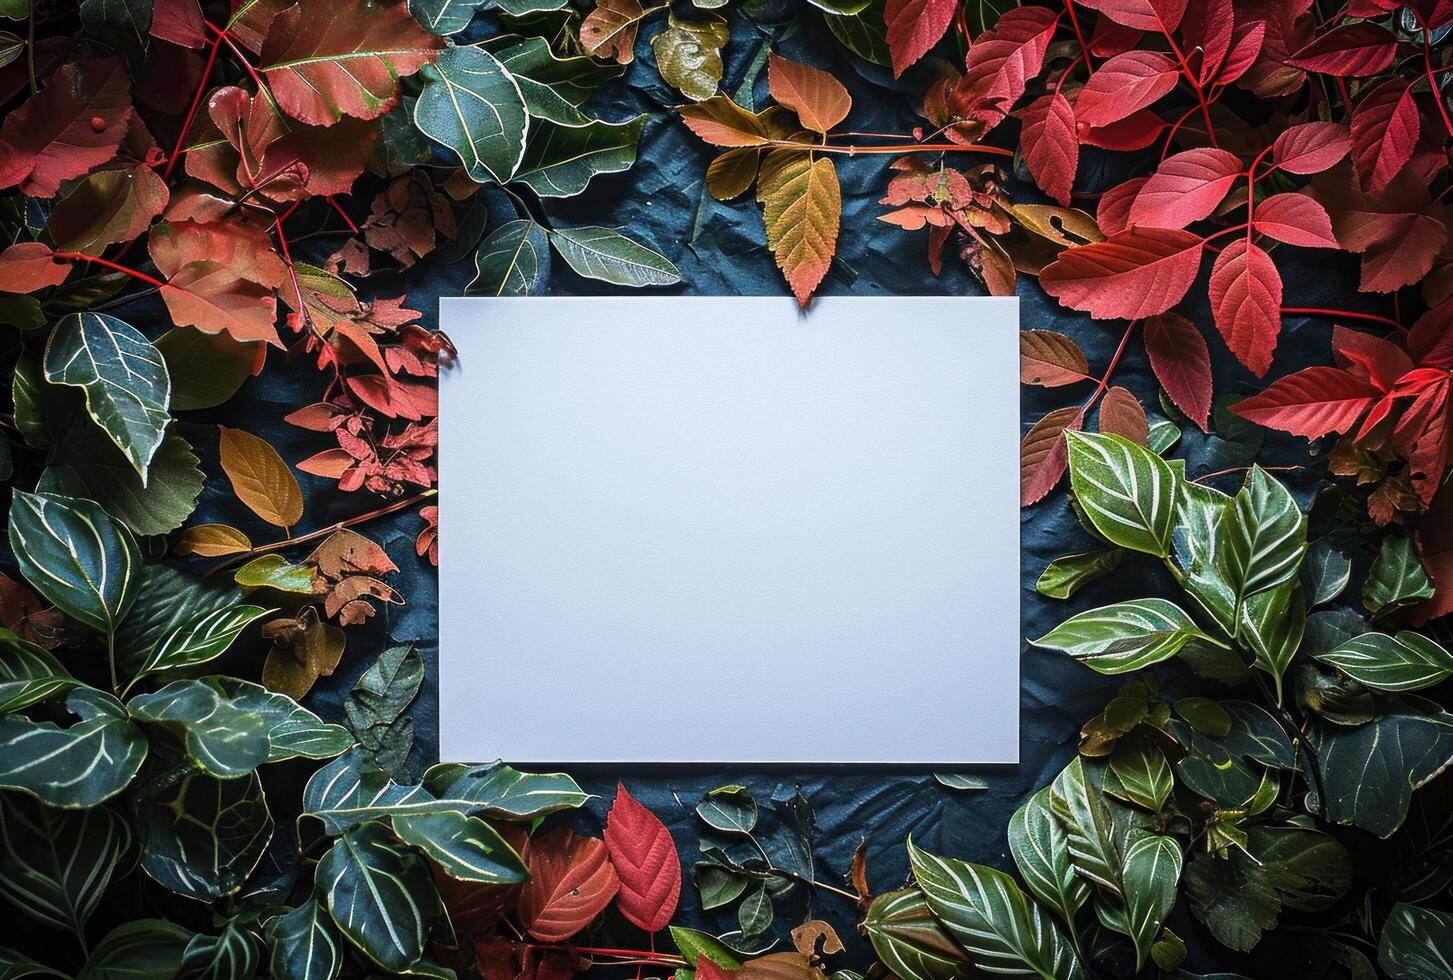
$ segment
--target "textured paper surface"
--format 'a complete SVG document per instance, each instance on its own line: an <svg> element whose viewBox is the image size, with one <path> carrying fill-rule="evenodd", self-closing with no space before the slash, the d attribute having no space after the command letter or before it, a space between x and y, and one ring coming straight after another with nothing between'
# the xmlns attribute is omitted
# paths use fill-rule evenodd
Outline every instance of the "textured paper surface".
<svg viewBox="0 0 1453 980"><path fill-rule="evenodd" d="M827 297L803 313L783 298L581 298L443 299L441 322L460 352L440 385L440 757L453 761L956 764L1018 761L1019 572L1017 303L1012 299Z"/></svg>

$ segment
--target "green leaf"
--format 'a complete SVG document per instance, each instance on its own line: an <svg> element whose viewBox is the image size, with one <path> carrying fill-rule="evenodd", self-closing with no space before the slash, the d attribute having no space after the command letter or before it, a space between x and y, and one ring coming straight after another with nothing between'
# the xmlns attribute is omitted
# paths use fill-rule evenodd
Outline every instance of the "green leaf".
<svg viewBox="0 0 1453 980"><path fill-rule="evenodd" d="M629 169L635 162L636 150L646 118L644 114L624 122L613 123L602 120L587 120L573 126L541 121L533 125L527 152L512 182L524 184L544 199L570 197L583 192L593 177L600 174L616 173Z"/></svg>
<svg viewBox="0 0 1453 980"><path fill-rule="evenodd" d="M49 382L81 388L89 415L123 452L146 486L149 464L160 444L170 418L168 411L171 384L167 368L160 352L139 331L117 318L97 313L75 313L61 319L50 336L44 354L44 375Z"/></svg>
<svg viewBox="0 0 1453 980"><path fill-rule="evenodd" d="M1174 777L1161 747L1148 737L1135 736L1120 740L1109 760L1105 783L1105 792L1158 814L1164 806L1174 788Z"/></svg>
<svg viewBox="0 0 1453 980"><path fill-rule="evenodd" d="M774 913L771 898L767 891L766 882L761 882L750 890L738 906L738 922L743 940L751 941L771 927Z"/></svg>
<svg viewBox="0 0 1453 980"><path fill-rule="evenodd" d="M548 121L564 125L578 125L587 118L578 110L604 83L621 75L626 66L582 56L558 57L544 38L503 35L484 40L483 46L498 58L518 83L531 119Z"/></svg>
<svg viewBox="0 0 1453 980"><path fill-rule="evenodd" d="M419 23L433 34L443 37L456 34L468 27L477 10L488 5L487 0L409 0L409 8L414 17Z"/></svg>
<svg viewBox="0 0 1453 980"><path fill-rule="evenodd" d="M0 628L0 714L12 712L49 698L56 694L75 687L79 684L47 650L20 637L8 629Z"/></svg>
<svg viewBox="0 0 1453 980"><path fill-rule="evenodd" d="M1068 837L1063 826L1052 813L1051 787L1044 787L1037 792L1013 814L1008 829L1008 843L1017 867L1031 893L1072 928L1076 914L1090 896L1090 885L1075 872L1069 850Z"/></svg>
<svg viewBox="0 0 1453 980"><path fill-rule="evenodd" d="M1413 549L1412 536L1405 534L1392 534L1384 538L1363 588L1363 605L1376 616L1382 616L1403 607L1433 597L1434 591L1432 583Z"/></svg>
<svg viewBox="0 0 1453 980"><path fill-rule="evenodd" d="M1453 673L1453 655L1432 639L1411 631L1401 631L1395 637L1375 632L1362 634L1327 652L1318 654L1317 659L1334 666L1363 685L1379 690L1393 692L1415 691L1438 684Z"/></svg>
<svg viewBox="0 0 1453 980"><path fill-rule="evenodd" d="M217 779L202 773L192 773L142 805L143 844L141 866L155 881L178 894L209 903L238 891L261 859L274 833L274 823L255 772L241 778Z"/></svg>
<svg viewBox="0 0 1453 980"><path fill-rule="evenodd" d="M187 756L205 771L222 778L233 778L250 773L267 760L270 747L266 722L260 715L240 709L222 697L215 688L196 680L178 680L154 693L139 695L130 701L128 708L133 718L145 724L166 728L182 740Z"/></svg>
<svg viewBox="0 0 1453 980"><path fill-rule="evenodd" d="M314 594L315 575L308 565L294 565L277 554L265 554L251 560L238 569L233 578L244 589L268 588L287 593L310 595Z"/></svg>
<svg viewBox="0 0 1453 980"><path fill-rule="evenodd" d="M423 956L430 927L440 911L439 897L426 865L418 856L395 841L381 824L367 823L346 832L320 860L316 878L323 889L330 914L343 933L378 966L395 971L405 971Z"/></svg>
<svg viewBox="0 0 1453 980"><path fill-rule="evenodd" d="M825 15L823 19L836 39L855 55L874 64L891 67L891 53L886 39L885 6L884 0L871 0L859 13L843 16Z"/></svg>
<svg viewBox="0 0 1453 980"><path fill-rule="evenodd" d="M1127 850L1122 876L1125 886L1126 921L1136 950L1137 969L1143 967L1149 956L1157 934L1175 905L1183 858L1180 846L1171 836L1149 835L1135 841Z"/></svg>
<svg viewBox="0 0 1453 980"><path fill-rule="evenodd" d="M1050 918L1024 895L1012 877L993 868L936 856L918 848L909 838L908 849L910 864L931 911L965 950L976 967L987 972L1035 976L1048 980L1081 980L1085 975L1077 954Z"/></svg>
<svg viewBox="0 0 1453 980"><path fill-rule="evenodd" d="M726 20L717 14L696 20L678 18L674 12L668 12L668 27L653 38L651 45L661 77L669 85L693 101L703 101L716 94L724 69L721 50L730 40L730 30Z"/></svg>
<svg viewBox="0 0 1453 980"><path fill-rule="evenodd" d="M344 959L342 936L319 900L309 898L303 905L268 922L265 933L270 948L269 971L276 980L333 980L339 975Z"/></svg>
<svg viewBox="0 0 1453 980"><path fill-rule="evenodd" d="M205 579L169 564L157 562L144 566L135 602L118 630L116 644L122 662L132 674L140 665L145 655L171 631L208 612L229 608L241 601L241 590L221 577Z"/></svg>
<svg viewBox="0 0 1453 980"><path fill-rule="evenodd" d="M73 810L52 809L20 794L0 794L0 895L37 922L80 937L115 874L120 860L131 846L132 835L127 823L108 807Z"/></svg>
<svg viewBox="0 0 1453 980"><path fill-rule="evenodd" d="M1322 803L1323 816L1334 823L1355 825L1385 838L1397 830L1405 817L1413 791L1453 764L1453 717L1430 702L1413 697L1390 708L1369 723L1350 728L1313 719L1307 734L1319 760L1326 798Z"/></svg>
<svg viewBox="0 0 1453 980"><path fill-rule="evenodd" d="M697 863L693 869L693 881L698 890L702 910L707 911L729 905L741 896L750 882L747 876L705 861Z"/></svg>
<svg viewBox="0 0 1453 980"><path fill-rule="evenodd" d="M15 362L12 386L16 425L28 446L40 450L49 449L55 441L56 436L68 427L70 415L79 414L84 403L84 396L69 387L52 384L46 381L39 365L24 356Z"/></svg>
<svg viewBox="0 0 1453 980"><path fill-rule="evenodd" d="M1246 598L1240 608L1241 626L1238 635L1254 653L1256 666L1274 678L1277 702L1281 703L1283 674L1301 645L1306 622L1306 607L1299 581L1294 578L1283 582L1269 591L1264 591Z"/></svg>
<svg viewBox="0 0 1453 980"><path fill-rule="evenodd" d="M1124 888L1121 880L1122 858L1111 812L1099 789L1091 784L1082 759L1077 756L1059 775L1051 785L1050 803L1053 813L1064 825L1072 863L1079 874L1117 899L1123 896Z"/></svg>
<svg viewBox="0 0 1453 980"><path fill-rule="evenodd" d="M173 328L156 340L155 347L162 354L172 386L170 407L174 412L212 408L227 402L250 376L252 366L256 359L256 344L239 343L226 334L208 334L193 328Z"/></svg>
<svg viewBox="0 0 1453 980"><path fill-rule="evenodd" d="M551 229L550 237L551 242L573 271L579 275L621 286L638 287L675 284L681 279L675 266L662 255L609 228L594 226Z"/></svg>
<svg viewBox="0 0 1453 980"><path fill-rule="evenodd" d="M711 790L696 807L696 814L713 829L729 833L749 834L755 828L758 817L758 806L752 795L743 787L736 785L727 785Z"/></svg>
<svg viewBox="0 0 1453 980"><path fill-rule="evenodd" d="M142 557L131 534L92 501L47 494L32 494L16 489L10 509L9 540L21 573L41 595L74 619L102 633L113 634L135 598Z"/></svg>
<svg viewBox="0 0 1453 980"><path fill-rule="evenodd" d="M1444 980L1453 974L1453 917L1445 912L1422 908L1404 903L1397 903L1384 922L1378 946L1378 963L1387 974L1397 980Z"/></svg>
<svg viewBox="0 0 1453 980"><path fill-rule="evenodd" d="M520 89L511 74L492 54L473 46L450 46L440 52L435 62L419 71L425 84L414 106L414 122L420 131L452 151L459 158L470 178L477 183L506 182L511 178L523 159L528 116Z"/></svg>
<svg viewBox="0 0 1453 980"><path fill-rule="evenodd" d="M479 818L454 812L398 816L393 819L392 826L399 839L418 848L447 875L458 880L504 885L521 883L529 879L528 870L520 857L492 826Z"/></svg>
<svg viewBox="0 0 1453 980"><path fill-rule="evenodd" d="M218 936L200 934L193 937L184 950L183 959L184 976L198 980L251 980L256 974L261 963L261 949L257 938L250 929L241 925L239 916L226 922Z"/></svg>
<svg viewBox="0 0 1453 980"><path fill-rule="evenodd" d="M698 958L703 957L725 970L735 970L741 967L742 963L726 946L713 936L698 930L673 925L668 928L677 949L688 963L694 964Z"/></svg>
<svg viewBox="0 0 1453 980"><path fill-rule="evenodd" d="M456 773L442 794L447 799L465 801L472 805L472 811L493 818L522 821L535 819L557 812L580 807L589 797L570 776L563 773L522 773L501 762L483 766L468 767Z"/></svg>
<svg viewBox="0 0 1453 980"><path fill-rule="evenodd" d="M371 764L362 747L354 747L313 774L304 790L302 812L321 821L326 832L331 835L341 834L363 822L378 817L385 817L423 807L422 813L444 808L422 785L401 786ZM457 804L452 809L467 810L469 804Z"/></svg>
<svg viewBox="0 0 1453 980"><path fill-rule="evenodd" d="M1232 585L1242 599L1274 588L1296 578L1306 549L1306 519L1286 487L1255 465L1246 484L1235 497L1235 517L1229 537L1228 564Z"/></svg>
<svg viewBox="0 0 1453 980"><path fill-rule="evenodd" d="M146 653L135 673L135 679L158 673L206 663L222 655L250 624L272 611L255 605L237 604L225 608L207 611L171 629Z"/></svg>
<svg viewBox="0 0 1453 980"><path fill-rule="evenodd" d="M939 784L951 789L972 792L987 790L989 785L984 778L960 773L934 772L934 778Z"/></svg>
<svg viewBox="0 0 1453 980"><path fill-rule="evenodd" d="M1123 548L1113 547L1085 553L1067 555L1056 559L1047 566L1036 582L1036 589L1040 594L1057 599L1068 599L1085 584L1100 578L1119 567L1126 553Z"/></svg>
<svg viewBox="0 0 1453 980"><path fill-rule="evenodd" d="M1232 498L1213 489L1182 481L1179 486L1173 541L1177 562L1184 574L1183 587L1228 635L1235 635L1238 623L1238 595L1232 582L1229 564L1231 526L1234 522L1234 504Z"/></svg>
<svg viewBox="0 0 1453 980"><path fill-rule="evenodd" d="M0 946L0 980L18 980L22 978L35 976L60 978L60 980L73 980L69 975L50 968L11 948Z"/></svg>
<svg viewBox="0 0 1453 980"><path fill-rule="evenodd" d="M1069 467L1075 496L1095 529L1113 544L1162 557L1169 554L1179 479L1169 465L1157 455L1119 436L1068 431Z"/></svg>
<svg viewBox="0 0 1453 980"><path fill-rule="evenodd" d="M86 34L122 54L128 66L135 72L144 66L149 45L153 4L147 0L80 0L79 13Z"/></svg>
<svg viewBox="0 0 1453 980"><path fill-rule="evenodd" d="M1187 750L1187 755L1175 764L1176 775L1186 788L1225 807L1234 808L1245 806L1263 785L1263 767L1290 769L1295 766L1295 754L1285 732L1272 715L1256 704L1244 701L1224 701L1220 705L1230 720L1230 727L1224 736L1209 735L1177 719L1170 722L1171 731Z"/></svg>
<svg viewBox="0 0 1453 980"><path fill-rule="evenodd" d="M175 980L181 972L182 959L187 945L195 934L177 925L161 919L137 919L116 927L96 946L76 980Z"/></svg>
<svg viewBox="0 0 1453 980"><path fill-rule="evenodd" d="M1344 591L1350 580L1352 561L1333 536L1325 536L1310 545L1301 572L1304 590L1310 606L1314 607L1331 602Z"/></svg>
<svg viewBox="0 0 1453 980"><path fill-rule="evenodd" d="M521 296L534 294L542 289L550 267L548 236L544 227L530 219L515 219L495 228L481 241L475 253L476 276L465 289L467 293L493 296Z"/></svg>
<svg viewBox="0 0 1453 980"><path fill-rule="evenodd" d="M1061 651L1104 674L1118 674L1138 670L1169 659L1193 642L1202 642L1220 646L1219 642L1201 631L1186 613L1172 602L1162 599L1139 599L1098 608L1073 616L1041 638L1030 642L1036 646Z"/></svg>
<svg viewBox="0 0 1453 980"><path fill-rule="evenodd" d="M123 705L109 694L83 687L70 692L65 707L80 720L64 729L49 721L36 722L18 713L0 717L0 788L21 790L52 806L67 808L93 807L122 791L138 772L149 748L143 734L130 720Z"/></svg>
<svg viewBox="0 0 1453 980"><path fill-rule="evenodd" d="M411 646L399 646L384 651L355 684L344 706L347 725L357 739L371 755L375 763L395 779L405 780L408 757L414 742L413 722L404 713L419 691L425 671L422 655Z"/></svg>
<svg viewBox="0 0 1453 980"><path fill-rule="evenodd" d="M166 534L180 527L195 510L205 480L192 446L181 435L169 431L151 462L146 485L110 442L92 428L57 444L51 464L42 476L37 488L40 492L93 500L137 535Z"/></svg>
<svg viewBox="0 0 1453 980"><path fill-rule="evenodd" d="M899 980L957 980L969 969L966 954L947 934L932 913L922 892L915 887L884 894L874 899L867 912L863 926L878 958Z"/></svg>

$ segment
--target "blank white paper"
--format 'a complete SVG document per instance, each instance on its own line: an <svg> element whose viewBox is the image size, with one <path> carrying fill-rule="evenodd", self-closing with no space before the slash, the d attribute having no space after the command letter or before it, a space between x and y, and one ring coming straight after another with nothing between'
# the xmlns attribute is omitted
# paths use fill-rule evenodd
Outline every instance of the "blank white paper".
<svg viewBox="0 0 1453 980"><path fill-rule="evenodd" d="M1019 372L1015 299L819 297L804 314L787 298L574 298L443 299L442 324L459 351L440 383L440 738L445 760L541 763L879 763L940 765L1017 762L1019 738Z"/></svg>

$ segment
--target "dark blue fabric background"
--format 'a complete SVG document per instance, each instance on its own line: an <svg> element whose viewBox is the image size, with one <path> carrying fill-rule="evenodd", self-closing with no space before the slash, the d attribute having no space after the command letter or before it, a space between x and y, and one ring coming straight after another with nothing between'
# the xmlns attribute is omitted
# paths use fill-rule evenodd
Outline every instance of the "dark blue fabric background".
<svg viewBox="0 0 1453 980"><path fill-rule="evenodd" d="M702 825L692 810L704 792L727 781L747 785L763 804L768 835L775 822L769 801L786 799L799 787L816 810L818 875L842 885L855 847L866 837L870 878L875 892L897 887L907 875L903 843L908 834L933 851L1008 868L1005 828L1019 802L1052 779L1074 754L1079 725L1100 711L1119 683L1026 643L1021 652L1021 764L983 773L989 789L970 793L945 788L927 771L849 768L761 771L643 768L571 769L596 798L585 821L597 829L618 778L668 823L688 872L682 917L717 932L735 928L734 913L700 918L689 875ZM706 195L702 177L713 152L677 122L671 109L681 98L657 77L647 41L661 26L653 23L637 44L637 63L587 108L612 121L650 113L635 166L626 173L598 177L578 200L545 203L552 222L615 225L660 250L680 268L683 294L786 294L765 242L759 208L749 197L724 205ZM837 158L845 206L838 254L820 292L863 295L983 295L983 289L950 254L938 279L925 263L925 232L906 233L876 220L890 157ZM418 741L413 762L420 768L436 759L436 572L413 552L419 517L412 510L359 528L382 543L401 569L392 580L409 604L384 608L370 625L350 630L348 650L336 675L320 682L307 703L333 719L353 682L387 644L406 641L422 648L432 668L413 710ZM1118 599L1169 592L1170 583L1149 563L1128 561L1115 576L1087 587L1069 604L1043 599L1033 590L1036 577L1053 557L1093 546L1073 517L1062 490L1022 514L1023 634L1038 637L1072 612ZM807 5L782 4L789 17L762 20L783 54L830 70L849 86L855 101L849 124L856 130L905 133L917 123L911 100L926 84L922 73L896 85L887 71L848 56ZM320 377L304 364L269 370L226 409L226 422L263 434L293 463L326 446L326 438L281 423L285 413L318 397ZM1095 322L1060 308L1030 280L1020 280L1021 326L1066 331L1083 346L1096 373L1105 368L1124 324ZM1304 254L1287 261L1287 305L1372 304L1354 297L1355 267L1345 257ZM387 272L368 281L376 295L406 294L430 326L436 325L438 296L461 294L474 272L468 260L444 267L426 263L405 275ZM1273 375L1327 359L1330 323L1287 319ZM303 476L307 508L301 531L322 527L373 506L363 494L338 494L332 482ZM1249 462L1235 447L1190 428L1172 454L1185 457L1192 475ZM736 14L723 89L735 93L765 38L758 25ZM224 480L212 479L196 519L239 523L261 541L275 534L244 519ZM922 708L952 718L956 692L975 684L974 676L923 676ZM1157 389L1136 339L1115 377L1154 409ZM833 921L861 964L867 949L853 933L856 911L837 895L821 894L813 909ZM1124 178L1129 164L1086 149L1078 187L1092 191ZM1027 388L1022 413L1025 428L1047 410L1085 398L1089 386L1050 392ZM1218 394L1247 394L1257 387L1213 336ZM550 692L500 690L479 704L480 724L488 724L492 697L528 697L537 700L539 726L572 723L552 713ZM548 285L552 293L599 293L599 285L576 278L557 260ZM1261 461L1306 463L1305 442L1271 439ZM197 426L187 431L202 444L209 473L215 473L215 429ZM763 676L761 693L790 715L794 696ZM842 704L841 712L871 721L875 705ZM1314 481L1310 473L1292 481L1305 502ZM1208 326L1207 311L1191 302L1185 312ZM1197 932L1181 911L1175 923L1182 936ZM948 743L961 737L947 720L940 737ZM759 101L765 97L765 71L755 87ZM682 697L710 697L710 691L681 691ZM1016 194L1033 200L1034 189L1019 185Z"/></svg>

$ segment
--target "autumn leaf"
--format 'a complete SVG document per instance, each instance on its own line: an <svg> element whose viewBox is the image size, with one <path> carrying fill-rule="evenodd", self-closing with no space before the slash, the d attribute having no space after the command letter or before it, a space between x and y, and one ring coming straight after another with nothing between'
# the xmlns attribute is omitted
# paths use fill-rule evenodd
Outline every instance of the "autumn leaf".
<svg viewBox="0 0 1453 980"><path fill-rule="evenodd" d="M302 517L303 499L296 479L287 465L269 443L249 432L219 426L220 433L219 448L221 466L238 498L262 520L279 527L290 528Z"/></svg>
<svg viewBox="0 0 1453 980"><path fill-rule="evenodd" d="M1270 368L1280 329L1280 310L1282 298L1282 281L1274 263L1264 250L1238 237L1224 248L1213 265L1208 290L1215 323L1233 354L1258 377L1264 376Z"/></svg>
<svg viewBox="0 0 1453 980"><path fill-rule="evenodd" d="M883 15L886 26L886 37L895 77L901 76L906 69L923 57L943 36L952 20L958 4L957 0L887 0Z"/></svg>
<svg viewBox="0 0 1453 980"><path fill-rule="evenodd" d="M281 109L295 118L313 125L330 125L345 116L374 120L398 103L398 78L416 73L446 46L444 41L428 33L413 20L405 3L382 4L368 0L303 0L274 17L260 51L260 69Z"/></svg>
<svg viewBox="0 0 1453 980"><path fill-rule="evenodd" d="M818 133L826 134L846 117L851 107L851 98L843 85L825 71L784 58L771 51L768 60L769 89L772 97L779 103L795 112L803 126Z"/></svg>
<svg viewBox="0 0 1453 980"><path fill-rule="evenodd" d="M706 177L707 188L717 200L728 201L736 198L746 191L756 179L760 163L760 151L752 147L741 147L726 150L716 156L708 167Z"/></svg>
<svg viewBox="0 0 1453 980"><path fill-rule="evenodd" d="M1077 120L1089 126L1105 126L1126 118L1154 103L1174 89L1179 79L1179 69L1169 57L1159 52L1135 50L1115 56L1101 65L1080 90L1074 107Z"/></svg>
<svg viewBox="0 0 1453 980"><path fill-rule="evenodd" d="M681 887L681 867L675 844L668 829L652 812L633 798L621 782L607 819L604 836L611 862L620 878L620 889L616 897L616 904L628 921L649 933L657 932L668 924L675 913Z"/></svg>
<svg viewBox="0 0 1453 980"><path fill-rule="evenodd" d="M1098 12L1115 23L1139 31L1173 32L1179 26L1187 7L1185 0L1079 0L1079 5Z"/></svg>
<svg viewBox="0 0 1453 980"><path fill-rule="evenodd" d="M1097 206L1095 219L1100 231L1106 236L1113 235L1127 229L1129 225L1129 213L1134 201L1140 190L1148 180L1145 176L1130 179L1107 190L1101 197Z"/></svg>
<svg viewBox="0 0 1453 980"><path fill-rule="evenodd" d="M1028 82L1039 74L1058 19L1053 12L1043 7L1024 6L1009 9L1000 18L993 28L971 46L966 57L965 74L955 99L968 105L967 115L991 126L1001 120L1024 94Z"/></svg>
<svg viewBox="0 0 1453 980"><path fill-rule="evenodd" d="M1320 203L1308 195L1296 191L1272 195L1255 206L1253 225L1257 232L1287 244L1305 247L1339 248L1328 213Z"/></svg>
<svg viewBox="0 0 1453 980"><path fill-rule="evenodd" d="M1273 143L1272 162L1281 169L1291 173L1306 175L1320 173L1339 163L1351 151L1351 137L1346 124L1318 121L1295 125L1281 132Z"/></svg>
<svg viewBox="0 0 1453 980"><path fill-rule="evenodd" d="M1064 436L1065 429L1080 429L1082 419L1078 408L1071 406L1050 412L1032 426L1021 442L1021 506L1026 507L1036 503L1054 489L1066 470L1068 462L1068 449Z"/></svg>
<svg viewBox="0 0 1453 980"><path fill-rule="evenodd" d="M1397 39L1384 28L1371 22L1363 22L1339 26L1318 36L1287 59L1288 64L1311 72L1340 77L1368 77L1378 75L1387 69L1395 59L1398 45Z"/></svg>
<svg viewBox="0 0 1453 980"><path fill-rule="evenodd" d="M1238 178L1243 176L1240 158L1225 150L1203 147L1180 152L1164 159L1135 198L1129 213L1129 224L1169 228L1183 228L1212 214Z"/></svg>
<svg viewBox="0 0 1453 980"><path fill-rule="evenodd" d="M286 617L269 621L262 628L263 637L272 641L275 646L269 652L264 663L261 678L263 685L269 689L299 700L306 696L319 677L331 675L340 661L346 646L346 635L342 629L319 619L314 605L303 606L296 619Z"/></svg>
<svg viewBox="0 0 1453 980"><path fill-rule="evenodd" d="M761 146L770 142L766 128L758 116L741 107L728 96L720 94L699 103L684 105L678 108L683 121L695 135L712 145L726 147L744 147Z"/></svg>
<svg viewBox="0 0 1453 980"><path fill-rule="evenodd" d="M621 64L630 64L634 58L634 47L641 20L646 14L638 0L599 0L581 22L579 30L579 39L585 51L597 57L612 59Z"/></svg>
<svg viewBox="0 0 1453 980"><path fill-rule="evenodd" d="M221 557L248 552L252 546L246 535L238 529L222 524L201 524L186 528L178 536L172 550L174 554L186 556Z"/></svg>
<svg viewBox="0 0 1453 980"><path fill-rule="evenodd" d="M758 181L757 198L762 204L768 244L800 305L804 307L827 271L835 251L841 213L841 195L836 171L831 161L825 157L813 160L810 153L796 150L773 150L763 161Z"/></svg>
<svg viewBox="0 0 1453 980"><path fill-rule="evenodd" d="M1231 409L1234 413L1261 425L1311 439L1348 431L1381 394L1375 387L1338 368L1314 366L1276 380L1263 391L1235 403Z"/></svg>
<svg viewBox="0 0 1453 980"><path fill-rule="evenodd" d="M560 828L529 841L527 857L531 878L521 891L517 909L521 923L532 936L543 942L565 942L588 925L608 906L620 887L620 880L609 858L606 843L598 838L580 836L567 828Z"/></svg>
<svg viewBox="0 0 1453 980"><path fill-rule="evenodd" d="M1377 86L1360 99L1352 113L1351 124L1352 158L1364 191L1376 192L1383 190L1411 159L1418 142L1420 126L1419 113L1411 87L1406 79L1395 77Z"/></svg>
<svg viewBox="0 0 1453 980"><path fill-rule="evenodd" d="M1131 227L1100 242L1066 250L1039 274L1042 288L1068 307L1090 313L1091 317L1134 319L1165 312L1187 293L1199 269L1202 245L1202 237L1183 230Z"/></svg>
<svg viewBox="0 0 1453 980"><path fill-rule="evenodd" d="M1143 329L1145 346L1154 373L1171 400L1203 431L1207 430L1212 401L1212 376L1209 349L1202 335L1189 320L1174 313L1166 313L1146 319Z"/></svg>
<svg viewBox="0 0 1453 980"><path fill-rule="evenodd" d="M1322 203L1330 215L1337 240L1343 249L1362 255L1359 289L1366 292L1388 292L1419 281L1426 276L1447 240L1447 229L1442 209L1433 204L1427 185L1406 169L1377 194L1364 192L1346 166L1323 173L1313 183L1314 196Z"/></svg>
<svg viewBox="0 0 1453 980"><path fill-rule="evenodd" d="M1058 332L1043 330L1020 331L1021 383L1047 387L1059 387L1087 380L1088 362L1078 344L1071 338Z"/></svg>
<svg viewBox="0 0 1453 980"><path fill-rule="evenodd" d="M1057 90L1035 100L1024 112L1021 148L1026 166L1037 184L1048 196L1064 206L1069 206L1078 160L1077 126L1071 102Z"/></svg>
<svg viewBox="0 0 1453 980"><path fill-rule="evenodd" d="M30 293L49 286L58 285L66 279L71 267L68 263L55 258L53 249L41 242L20 242L9 246L0 253L0 293Z"/></svg>
<svg viewBox="0 0 1453 980"><path fill-rule="evenodd" d="M1099 430L1103 433L1118 435L1142 446L1147 446L1149 441L1149 426L1146 414L1138 399L1126 388L1119 386L1112 386L1106 390L1101 402L1099 418Z"/></svg>
<svg viewBox="0 0 1453 980"><path fill-rule="evenodd" d="M113 57L62 65L40 92L7 115L0 129L0 188L18 187L23 194L47 199L55 195L63 182L82 175L113 158L126 133L133 110L129 100L128 81L120 60Z"/></svg>

